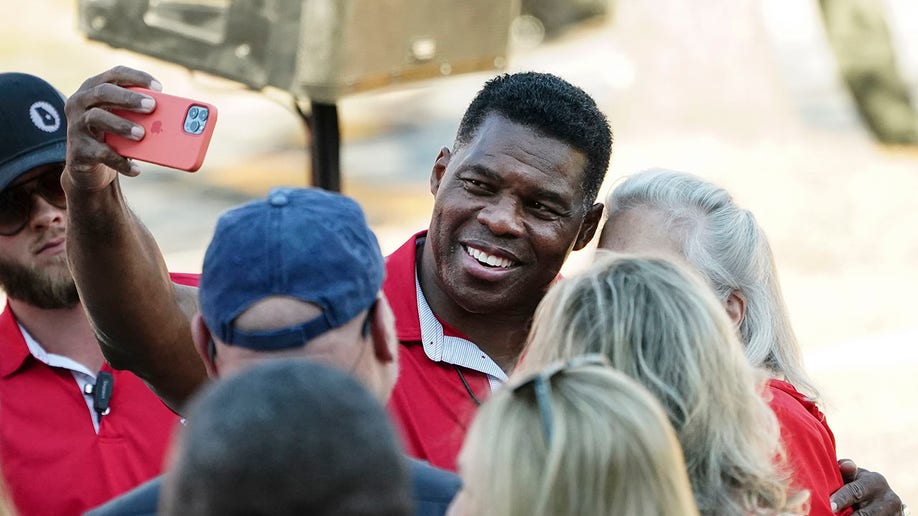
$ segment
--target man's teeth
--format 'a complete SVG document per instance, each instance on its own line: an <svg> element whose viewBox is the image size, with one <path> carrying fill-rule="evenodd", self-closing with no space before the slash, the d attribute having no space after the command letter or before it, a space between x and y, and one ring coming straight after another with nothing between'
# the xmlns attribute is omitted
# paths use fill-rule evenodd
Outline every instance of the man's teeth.
<svg viewBox="0 0 918 516"><path fill-rule="evenodd" d="M468 254L480 262L493 267L509 268L513 262L508 259L490 255L484 252L470 247L465 247Z"/></svg>

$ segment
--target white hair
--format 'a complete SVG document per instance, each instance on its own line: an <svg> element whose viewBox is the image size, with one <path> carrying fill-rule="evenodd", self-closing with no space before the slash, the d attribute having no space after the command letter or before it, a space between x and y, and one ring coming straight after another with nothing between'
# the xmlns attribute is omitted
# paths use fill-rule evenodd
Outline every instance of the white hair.
<svg viewBox="0 0 918 516"><path fill-rule="evenodd" d="M681 243L683 256L704 276L722 302L735 290L745 297L745 315L740 325L740 331L748 359L754 366L766 368L774 374L785 379L814 400L818 398L818 392L805 370L799 348L782 295L772 252L767 239L752 213L736 205L731 195L726 190L690 174L662 169L650 169L630 176L611 192L607 200L609 218L633 208L646 207L663 213L669 233Z"/></svg>

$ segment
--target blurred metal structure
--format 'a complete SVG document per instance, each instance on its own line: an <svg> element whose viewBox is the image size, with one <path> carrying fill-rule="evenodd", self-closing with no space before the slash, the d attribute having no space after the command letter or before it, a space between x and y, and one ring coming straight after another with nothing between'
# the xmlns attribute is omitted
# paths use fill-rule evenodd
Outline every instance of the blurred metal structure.
<svg viewBox="0 0 918 516"><path fill-rule="evenodd" d="M827 36L839 66L840 73L853 97L859 113L877 140L885 144L902 145L918 145L918 114L909 93L908 87L898 69L895 51L885 17L885 4L874 0L819 0L826 28Z"/></svg>
<svg viewBox="0 0 918 516"><path fill-rule="evenodd" d="M329 189L339 190L337 100L346 95L405 82L467 72L499 69L505 67L511 22L519 15L519 0L78 0L80 30L89 38L236 81L256 90L271 86L288 91L296 99L308 99L312 108L310 113L300 112L312 135L313 185Z"/></svg>
<svg viewBox="0 0 918 516"><path fill-rule="evenodd" d="M522 0L521 11L523 15L532 16L541 23L546 37L551 38L559 35L572 26L584 21L596 18L605 18L614 8L614 0Z"/></svg>

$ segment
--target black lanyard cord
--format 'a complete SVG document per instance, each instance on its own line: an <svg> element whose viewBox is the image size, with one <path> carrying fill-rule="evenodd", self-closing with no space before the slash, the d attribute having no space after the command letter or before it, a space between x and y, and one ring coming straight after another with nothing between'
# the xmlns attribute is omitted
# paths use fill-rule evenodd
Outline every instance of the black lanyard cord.
<svg viewBox="0 0 918 516"><path fill-rule="evenodd" d="M482 403L471 388L459 366L454 364L454 368L455 368L461 381L472 400L479 407Z"/></svg>

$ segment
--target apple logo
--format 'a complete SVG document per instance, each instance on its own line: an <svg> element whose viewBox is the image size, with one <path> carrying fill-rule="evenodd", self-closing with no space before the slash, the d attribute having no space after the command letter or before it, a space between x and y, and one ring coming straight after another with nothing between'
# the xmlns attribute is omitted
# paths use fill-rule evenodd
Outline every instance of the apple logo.
<svg viewBox="0 0 918 516"><path fill-rule="evenodd" d="M155 134L159 134L163 131L162 126L162 122L157 120L158 121L154 121L151 127L151 131Z"/></svg>

